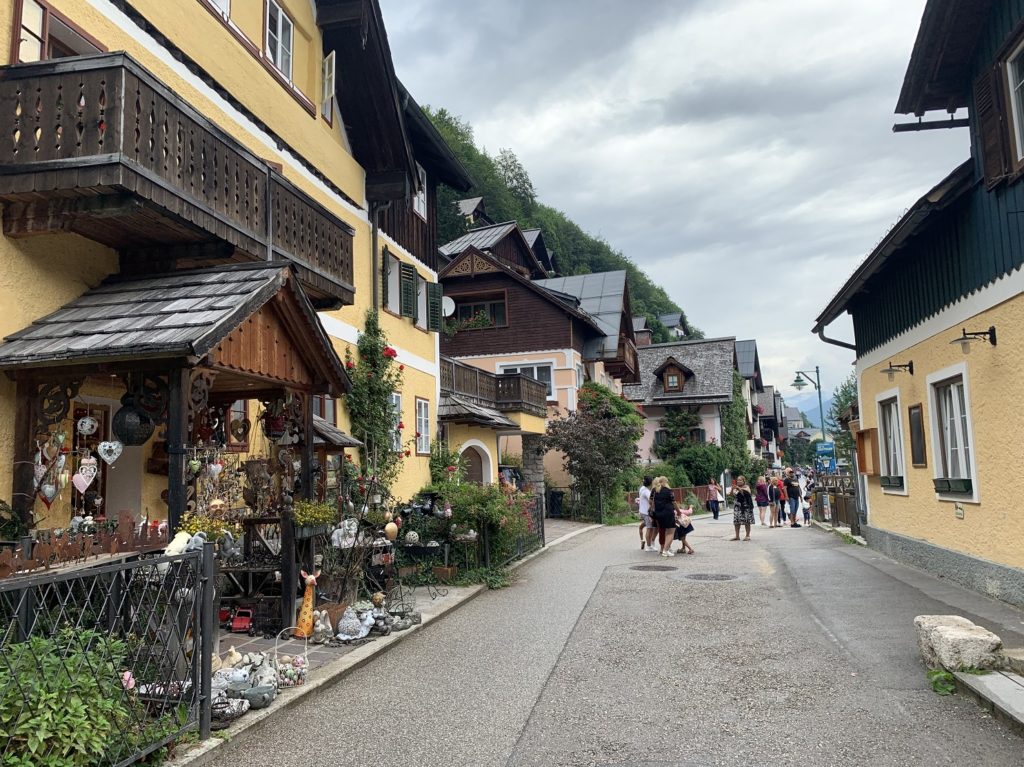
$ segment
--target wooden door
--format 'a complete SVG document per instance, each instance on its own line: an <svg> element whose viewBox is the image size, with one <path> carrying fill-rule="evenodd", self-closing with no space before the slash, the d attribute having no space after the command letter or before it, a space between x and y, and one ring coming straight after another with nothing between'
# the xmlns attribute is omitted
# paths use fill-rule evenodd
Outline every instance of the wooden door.
<svg viewBox="0 0 1024 767"><path fill-rule="evenodd" d="M478 449L474 447L469 447L463 452L466 468L466 473L468 481L483 485L484 480L483 471L483 458Z"/></svg>

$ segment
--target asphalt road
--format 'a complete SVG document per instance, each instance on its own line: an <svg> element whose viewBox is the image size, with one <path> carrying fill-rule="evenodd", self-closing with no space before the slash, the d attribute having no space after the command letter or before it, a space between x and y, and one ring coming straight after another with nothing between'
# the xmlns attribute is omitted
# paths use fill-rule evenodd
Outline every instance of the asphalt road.
<svg viewBox="0 0 1024 767"><path fill-rule="evenodd" d="M661 557L638 550L635 527L607 528L583 534L549 551L518 571L513 587L484 594L324 692L275 718L259 731L228 744L216 762L224 767L262 765L571 766L582 765L664 767L671 765L865 765L1024 764L1024 741L960 696L940 697L932 692L917 657L912 620L919 613L958 612L1000 633L1008 645L1024 646L1024 614L909 569L815 529L755 529L752 542L730 542L731 522L696 521L695 556ZM693 580L695 574L735 576L725 581ZM668 572L636 571L635 565L671 566Z"/></svg>

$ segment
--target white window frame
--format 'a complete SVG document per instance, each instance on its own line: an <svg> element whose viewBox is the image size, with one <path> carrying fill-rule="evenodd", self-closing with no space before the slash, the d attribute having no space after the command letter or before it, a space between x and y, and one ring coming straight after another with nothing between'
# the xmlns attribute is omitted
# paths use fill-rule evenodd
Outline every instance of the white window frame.
<svg viewBox="0 0 1024 767"><path fill-rule="evenodd" d="M416 280L416 295L417 309L415 321L415 326L426 331L427 325L427 281L420 276L417 271Z"/></svg>
<svg viewBox="0 0 1024 767"><path fill-rule="evenodd" d="M386 309L393 314L400 314L401 298L400 294L401 290L400 279L400 260L396 257L389 254L388 259L389 268L387 278L388 289L387 296L387 304Z"/></svg>
<svg viewBox="0 0 1024 767"><path fill-rule="evenodd" d="M415 403L416 411L415 415L416 425L416 453L419 455L429 455L431 450L430 407L430 401L425 399L416 398Z"/></svg>
<svg viewBox="0 0 1024 767"><path fill-rule="evenodd" d="M336 93L336 52L332 51L324 57L322 64L322 82L321 105L320 109L322 117L330 122L333 122Z"/></svg>
<svg viewBox="0 0 1024 767"><path fill-rule="evenodd" d="M295 32L294 24L282 7L274 0L267 0L265 21L266 51L267 57L279 72L291 83L292 79ZM276 10L277 22L272 31L272 10ZM287 30L287 48L282 44ZM287 61L281 53L286 50ZM272 38L276 41L276 45L272 45Z"/></svg>
<svg viewBox="0 0 1024 767"><path fill-rule="evenodd" d="M898 476L903 478L903 488L882 488L884 493L896 495L908 495L908 478L906 474L906 460L904 450L905 443L902 416L902 402L899 388L893 388L879 393L875 398L882 476ZM887 408L896 420L890 424L886 418ZM887 431L888 424L895 428L891 434ZM893 465L892 451L896 452L895 465Z"/></svg>
<svg viewBox="0 0 1024 767"><path fill-rule="evenodd" d="M1024 42L1022 42L1006 60L1006 79L1011 101L1010 118L1013 134L1013 143L1016 161L1024 160ZM1021 81L1015 85L1014 68L1019 63L1020 67Z"/></svg>
<svg viewBox="0 0 1024 767"><path fill-rule="evenodd" d="M400 452L402 449L402 433L398 426L402 421L402 393L396 391L391 393L392 421L393 426L391 447L394 452Z"/></svg>
<svg viewBox="0 0 1024 767"><path fill-rule="evenodd" d="M930 374L925 378L928 389L929 422L931 434L931 454L934 478L939 479L944 478L945 465L943 427L940 422L941 410L938 400L938 390L959 377L963 387L965 412L960 415L965 417L961 423L966 422L962 432L967 438L969 469L967 478L972 481L972 493L935 493L937 499L944 501L976 504L980 502L980 491L977 473L977 443L974 436L970 385L967 362L961 362Z"/></svg>
<svg viewBox="0 0 1024 767"><path fill-rule="evenodd" d="M417 187L414 192L412 200L414 212L423 220L427 220L427 175L425 170L417 161L416 165L417 177Z"/></svg>
<svg viewBox="0 0 1024 767"><path fill-rule="evenodd" d="M226 19L230 18L231 0L208 0L208 3L213 6L216 11Z"/></svg>
<svg viewBox="0 0 1024 767"><path fill-rule="evenodd" d="M545 362L529 362L501 364L500 369L501 373L505 374L510 373L521 373L524 368L529 368L533 370L533 373L524 373L524 375L539 381L535 374L538 368L548 368L550 373L549 381L545 382L548 386L547 399L551 400L555 399L555 390L554 381L555 365L553 361Z"/></svg>

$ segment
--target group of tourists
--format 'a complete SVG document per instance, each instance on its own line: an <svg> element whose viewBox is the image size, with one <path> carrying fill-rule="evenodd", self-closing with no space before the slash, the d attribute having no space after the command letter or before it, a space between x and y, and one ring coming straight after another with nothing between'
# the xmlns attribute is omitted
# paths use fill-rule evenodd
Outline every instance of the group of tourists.
<svg viewBox="0 0 1024 767"><path fill-rule="evenodd" d="M805 525L810 523L810 495L814 484L813 473L799 474L789 466L780 474L768 474L758 477L752 489L744 476L738 477L727 493L733 496L733 521L735 534L730 541L750 541L751 528L755 525L754 507L757 506L760 525L776 529L787 525L799 529L801 515ZM641 520L639 528L641 550L655 551L655 537L661 557L671 557L678 553L694 554L694 549L685 539L693 530L692 518L693 506L679 507L666 476L655 477L645 476L637 500ZM722 488L712 479L707 488L707 507L717 521L725 500ZM680 541L680 548L675 552L671 548L674 541ZM741 539L741 527L745 535Z"/></svg>

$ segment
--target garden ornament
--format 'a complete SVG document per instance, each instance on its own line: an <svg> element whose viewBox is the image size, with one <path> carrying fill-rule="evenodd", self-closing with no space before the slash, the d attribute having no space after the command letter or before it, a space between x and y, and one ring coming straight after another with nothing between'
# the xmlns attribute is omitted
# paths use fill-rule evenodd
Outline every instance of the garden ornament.
<svg viewBox="0 0 1024 767"><path fill-rule="evenodd" d="M59 493L59 489L55 483L51 482L45 482L40 486L39 493L40 497L48 510Z"/></svg>
<svg viewBox="0 0 1024 767"><path fill-rule="evenodd" d="M332 633L329 616L326 610L314 610L314 623L311 641L318 644L324 644L330 640Z"/></svg>
<svg viewBox="0 0 1024 767"><path fill-rule="evenodd" d="M374 622L373 615L367 611L366 616L367 620L360 620L352 606L348 606L338 621L336 629L336 639L346 642L361 639L367 635Z"/></svg>
<svg viewBox="0 0 1024 767"><path fill-rule="evenodd" d="M419 534L414 530L410 530L405 536L405 544L411 546L420 544L420 538Z"/></svg>
<svg viewBox="0 0 1024 767"><path fill-rule="evenodd" d="M231 421L229 428L231 436L238 442L245 442L251 428L251 421L247 418L235 419Z"/></svg>
<svg viewBox="0 0 1024 767"><path fill-rule="evenodd" d="M184 549L185 552L201 550L207 541L207 534L203 531L199 531L191 537Z"/></svg>
<svg viewBox="0 0 1024 767"><path fill-rule="evenodd" d="M389 541L393 541L397 539L398 533L398 525L394 522L388 522L385 526L384 530L385 536Z"/></svg>
<svg viewBox="0 0 1024 767"><path fill-rule="evenodd" d="M234 562L243 559L244 554L242 549L235 540L233 535L230 531L225 530L221 539L219 548L221 559L225 562Z"/></svg>
<svg viewBox="0 0 1024 767"><path fill-rule="evenodd" d="M305 583L304 594L297 625L293 636L299 638L310 638L313 633L314 620L313 609L315 597L315 588L317 579L322 572L318 570L312 575L303 570L299 572Z"/></svg>
<svg viewBox="0 0 1024 767"><path fill-rule="evenodd" d="M100 442L97 448L98 455L107 465L113 465L123 452L124 445L118 440Z"/></svg>
<svg viewBox="0 0 1024 767"><path fill-rule="evenodd" d="M76 427L79 434L85 436L90 436L96 432L99 426L98 421L93 417L89 416L85 416L78 419Z"/></svg>

